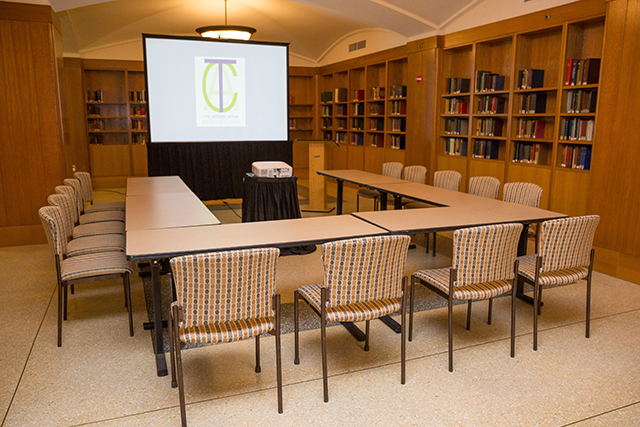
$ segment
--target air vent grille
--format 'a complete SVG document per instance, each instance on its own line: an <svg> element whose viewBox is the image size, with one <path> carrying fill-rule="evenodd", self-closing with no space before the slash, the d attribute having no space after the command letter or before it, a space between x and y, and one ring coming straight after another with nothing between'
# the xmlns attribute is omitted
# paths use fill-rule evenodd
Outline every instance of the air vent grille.
<svg viewBox="0 0 640 427"><path fill-rule="evenodd" d="M362 41L357 42L349 45L349 52L351 52L362 49L366 47L366 40L362 40Z"/></svg>

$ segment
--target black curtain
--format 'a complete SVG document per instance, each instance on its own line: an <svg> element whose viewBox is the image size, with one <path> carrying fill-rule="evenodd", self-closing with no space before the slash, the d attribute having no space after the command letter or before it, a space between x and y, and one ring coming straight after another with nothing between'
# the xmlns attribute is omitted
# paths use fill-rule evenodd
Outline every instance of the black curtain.
<svg viewBox="0 0 640 427"><path fill-rule="evenodd" d="M212 200L230 198L242 198L243 192L243 178L246 172L251 172L251 164L256 161L281 161L293 165L292 141L283 141L255 142L246 142L179 143L148 143L148 166L149 176L157 176L178 175L201 200Z"/></svg>

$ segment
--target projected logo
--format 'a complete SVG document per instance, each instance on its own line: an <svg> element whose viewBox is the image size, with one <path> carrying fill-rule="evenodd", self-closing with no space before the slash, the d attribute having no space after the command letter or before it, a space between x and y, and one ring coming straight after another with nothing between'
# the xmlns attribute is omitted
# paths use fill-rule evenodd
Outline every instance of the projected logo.
<svg viewBox="0 0 640 427"><path fill-rule="evenodd" d="M225 58L195 57L195 75L196 97L197 126L218 126L222 127L239 126L245 126L246 119L245 84L245 65L244 58Z"/></svg>

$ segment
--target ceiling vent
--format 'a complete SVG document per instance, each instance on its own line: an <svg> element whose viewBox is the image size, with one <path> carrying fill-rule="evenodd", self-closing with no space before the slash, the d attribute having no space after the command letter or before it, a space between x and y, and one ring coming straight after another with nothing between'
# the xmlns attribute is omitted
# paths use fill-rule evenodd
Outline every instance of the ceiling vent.
<svg viewBox="0 0 640 427"><path fill-rule="evenodd" d="M362 40L362 41L357 42L349 45L349 52L351 52L362 49L366 47L366 40Z"/></svg>

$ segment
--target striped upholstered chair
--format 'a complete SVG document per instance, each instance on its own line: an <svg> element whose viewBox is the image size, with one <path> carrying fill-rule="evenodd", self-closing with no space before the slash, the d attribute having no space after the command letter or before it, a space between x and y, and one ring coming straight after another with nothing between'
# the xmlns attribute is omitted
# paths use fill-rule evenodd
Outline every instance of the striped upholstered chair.
<svg viewBox="0 0 640 427"><path fill-rule="evenodd" d="M91 175L87 172L75 172L73 177L79 180L81 185L84 203L89 203L89 205L84 207L84 212L87 213L102 211L107 211L118 210L125 211L125 201L120 201L108 202L93 204L93 193Z"/></svg>
<svg viewBox="0 0 640 427"><path fill-rule="evenodd" d="M513 182L509 183L505 183L503 189L503 201L520 204L537 208L539 207L540 202L543 190L541 187L533 183L523 182ZM530 225L528 231L530 236L535 235L535 252L538 253L539 233L539 227L536 223L533 230Z"/></svg>
<svg viewBox="0 0 640 427"><path fill-rule="evenodd" d="M420 283L448 300L448 337L449 371L453 371L453 345L452 312L454 300L468 300L467 319L467 330L470 326L472 301L489 299L488 323L491 323L492 298L511 291L511 358L515 355L515 305L516 281L518 268L517 255L518 242L523 227L520 223L492 225L455 230L453 237L453 254L452 267L417 271L412 276L411 298L409 328L409 341L412 341L413 325L414 286Z"/></svg>
<svg viewBox="0 0 640 427"><path fill-rule="evenodd" d="M73 233L73 227L71 211L74 207L72 202L67 194L52 194L46 199L51 206L58 206L62 212L65 227L64 235L67 240L67 256L74 256L100 252L107 252L112 251L121 252L125 252L125 237L121 234L101 234L90 235L80 238L72 239Z"/></svg>
<svg viewBox="0 0 640 427"><path fill-rule="evenodd" d="M415 183L422 184L426 184L427 171L427 167L420 165L412 165L404 168L403 173L403 179ZM419 208L424 207L429 205L409 199L403 199L402 204L403 208L411 209L412 208Z"/></svg>
<svg viewBox="0 0 640 427"><path fill-rule="evenodd" d="M388 162L382 164L382 175L394 178L401 179L402 175L403 168L403 164L398 162ZM356 210L359 211L359 201L360 197L374 199L374 210L378 210L378 203L380 195L378 191L366 188L358 190L356 195L357 197L357 203Z"/></svg>
<svg viewBox="0 0 640 427"><path fill-rule="evenodd" d="M436 187L445 189L453 191L459 191L462 178L462 176L459 172L452 170L444 170L440 171L436 171L434 174L434 186ZM436 257L436 233L430 233L433 237L433 242L432 255ZM425 243L427 254L429 251L429 235L426 233L425 238L426 242Z"/></svg>
<svg viewBox="0 0 640 427"><path fill-rule="evenodd" d="M468 194L494 199L497 199L501 184L500 179L490 176L478 176L470 178L469 183Z"/></svg>
<svg viewBox="0 0 640 427"><path fill-rule="evenodd" d="M324 402L328 402L328 385L326 332L327 322L337 322L348 323L365 321L366 332L364 350L369 351L369 320L386 316L400 311L401 319L401 383L405 384L405 344L406 292L407 279L404 275L404 268L410 241L410 236L386 235L330 242L322 245L322 254L324 266L324 284L315 284L303 286L294 292L295 344L295 364L299 364L299 326L298 304L301 297L321 318L321 334Z"/></svg>
<svg viewBox="0 0 640 427"><path fill-rule="evenodd" d="M125 222L125 216L124 211L118 210L104 211L85 213L85 204L82 187L80 181L74 178L68 178L63 180L64 185L73 187L79 212L79 224L86 224L98 222L113 221L118 221Z"/></svg>
<svg viewBox="0 0 640 427"><path fill-rule="evenodd" d="M596 215L591 215L546 221L540 224L540 235L539 250L537 254L520 257L519 278L534 286L533 331L533 349L537 351L537 323L543 286L569 284L585 278L587 286L586 305L586 327L585 336L589 338L590 330L591 282L594 256L593 241L595 233L600 217Z"/></svg>
<svg viewBox="0 0 640 427"><path fill-rule="evenodd" d="M125 304L128 311L130 336L134 335L131 305L130 286L129 277L133 270L133 266L126 258L125 253L112 251L96 253L67 257L66 221L60 208L56 206L47 206L39 209L39 213L56 266L58 289L58 327L57 344L59 348L62 344L62 321L67 319L67 287L82 283L104 280L120 277L124 280L125 294Z"/></svg>
<svg viewBox="0 0 640 427"><path fill-rule="evenodd" d="M107 234L119 234L124 235L125 229L124 223L121 221L109 221L85 224L79 224L79 212L77 204L77 198L75 190L71 186L65 185L55 186L55 192L58 194L64 194L68 196L72 202L72 205L69 212L63 212L71 217L73 226L72 238L77 239L77 238L91 236Z"/></svg>
<svg viewBox="0 0 640 427"><path fill-rule="evenodd" d="M186 427L186 413L181 353L184 343L224 343L255 337L256 353L256 363L255 372L260 372L260 335L264 333L275 334L278 406L278 412L282 413L281 347L280 338L280 295L276 294L275 277L277 260L280 250L275 248L262 248L191 255L171 258L171 265L177 299L169 309L169 323L172 387L178 387L179 391L182 425Z"/></svg>

